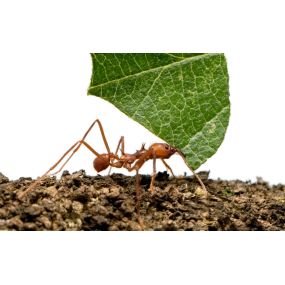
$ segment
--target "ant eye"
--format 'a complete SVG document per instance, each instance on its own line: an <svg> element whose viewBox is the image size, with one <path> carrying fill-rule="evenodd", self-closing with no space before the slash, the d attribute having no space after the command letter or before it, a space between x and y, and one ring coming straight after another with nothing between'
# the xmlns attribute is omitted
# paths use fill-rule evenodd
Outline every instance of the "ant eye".
<svg viewBox="0 0 285 285"><path fill-rule="evenodd" d="M169 145L165 145L165 149L168 150L169 150Z"/></svg>

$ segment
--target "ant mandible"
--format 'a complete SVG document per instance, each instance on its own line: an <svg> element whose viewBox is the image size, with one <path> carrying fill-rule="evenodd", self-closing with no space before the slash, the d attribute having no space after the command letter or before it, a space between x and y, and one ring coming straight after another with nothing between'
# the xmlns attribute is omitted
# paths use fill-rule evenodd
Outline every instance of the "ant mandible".
<svg viewBox="0 0 285 285"><path fill-rule="evenodd" d="M125 153L124 146L125 144L123 135L119 141L115 153L111 152L100 120L96 119L87 130L82 139L73 144L51 168L33 183L23 192L17 196L21 199L37 185L57 167L70 152L71 153L59 170L53 173L52 175L58 174L82 145L86 146L96 157L93 162L93 166L97 172L101 172L109 167L124 168L131 172L131 171L136 170L136 206L138 218L140 222L140 180L139 171L146 161L153 160L153 171L149 191L154 192L154 183L156 175L156 160L159 158L174 177L172 168L164 161L176 153L180 155L187 166L196 178L206 193L208 192L204 184L198 175L193 170L187 162L184 154L180 150L165 143L153 143L147 150L144 144L142 144L141 149L132 154ZM85 140L87 136L96 123L98 124L105 147L106 147L107 153L100 154L89 145ZM119 148L121 152L121 156L118 155Z"/></svg>

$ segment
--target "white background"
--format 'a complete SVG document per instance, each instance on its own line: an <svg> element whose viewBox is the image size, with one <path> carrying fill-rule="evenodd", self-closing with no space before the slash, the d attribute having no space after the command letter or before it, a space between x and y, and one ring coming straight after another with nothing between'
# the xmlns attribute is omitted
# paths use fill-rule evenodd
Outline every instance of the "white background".
<svg viewBox="0 0 285 285"><path fill-rule="evenodd" d="M118 9L122 4L103 5L99 6L77 5L72 1L65 5L40 4L32 1L33 10L27 8L27 2L12 4L1 9L0 98L1 145L0 150L0 171L11 179L16 179L22 176L34 178L44 173L76 140L80 139L93 120L99 118L103 124L110 146L114 149L120 136L126 136L126 150L133 153L144 141L147 145L160 140L149 132L121 113L115 107L100 99L86 95L91 75L91 60L89 52L163 52L167 51L224 52L227 58L230 83L231 117L229 127L225 139L217 153L198 170L210 170L212 178L255 180L256 176L260 176L271 183L285 183L285 177L283 168L285 139L284 132L285 113L284 108L284 74L285 58L284 54L282 10L275 5L266 6L260 2L256 5L246 6L226 4L212 15L216 4L199 5L175 10L181 14L176 19L170 10L161 14L164 23L156 23L155 4L150 10L140 5L139 11L141 15L129 13L118 14ZM93 155L86 150L81 150L67 166L70 172L85 168L88 174L95 174L92 165ZM104 151L99 132L94 131L87 141L97 150ZM169 160L176 174L182 174L188 170L178 157ZM142 172L151 174L151 162L149 162Z"/></svg>
<svg viewBox="0 0 285 285"><path fill-rule="evenodd" d="M95 118L99 118L103 124L112 149L122 134L126 137L126 149L132 152L144 142L148 144L157 141L155 137L107 103L92 96L86 96L91 74L90 52L224 52L227 58L230 81L231 119L225 140L217 153L202 166L199 170L210 170L213 178L253 180L259 175L272 184L285 183L284 166L284 147L285 143L284 128L285 117L284 106L284 76L285 56L284 31L285 21L282 1L195 1L141 1L105 1L99 4L93 1L12 1L0 2L0 124L0 171L12 180L22 176L37 177L47 170L71 144L80 138ZM262 263L262 274L255 276L248 268L256 264L260 272L260 257L274 259L273 252L265 249L265 244L256 244L251 235L250 242L239 243L241 237L215 238L215 244L196 236L189 236L175 252L175 243L169 236L153 234L144 238L132 235L131 249L128 242L130 235L115 241L96 236L93 243L87 243L83 251L92 253L90 263L104 269L106 280L108 261L106 254L110 241L112 251L108 257L117 261L113 266L119 266L127 275L135 272L136 276L126 281L144 284L154 280L166 283L198 276L198 282L207 278L203 269L216 265L209 280L230 281L221 277L229 276L232 284L240 284L243 275L235 271L246 258L246 267L242 266L243 273L253 276L251 280L269 280L268 263ZM15 241L17 250L23 250L24 257L31 254L26 247L36 251L29 261L35 265L33 256L40 258L42 249L46 257L52 259L45 265L51 267L62 245L64 249L62 253L68 260L67 271L70 265L74 245L74 262L80 265L82 252L77 248L86 238L77 239L73 236L74 243L68 247L64 240L70 238L71 234L62 236L59 243L52 239L38 239L33 235L20 235ZM84 168L90 174L94 174L92 167L93 155L82 149L70 163L68 169L72 171ZM63 274L63 281L77 282L91 276L92 266L88 265L89 275L73 271L75 277ZM19 281L29 280L29 263L23 259L18 265L27 275L12 276ZM183 174L186 169L179 158L170 162L176 174ZM88 140L97 150L104 151L97 131ZM125 253L137 251L138 255L131 255L132 262L138 257L138 267L128 267L128 260L123 260ZM154 266L163 273L166 268L171 276L170 280L165 274L150 278L146 272L155 273ZM231 250L241 259L230 268L228 262ZM6 266L13 265L14 260L9 247L5 247L9 261ZM157 238L166 239L169 243L163 242L164 248L153 241ZM55 262L54 271L60 275L59 267L66 263ZM152 254L159 247L157 264L153 262ZM116 256L115 245L126 250L118 252L123 261ZM199 274L188 276L187 268L195 269ZM179 270L179 261L184 263L182 276ZM208 265L210 249L216 247ZM182 250L187 263L179 259ZM275 267L273 279L277 277L279 267ZM254 258L251 264L248 258L246 252ZM44 275L45 269L38 268L38 272ZM262 241L274 242L265 236ZM104 256L104 268L99 261ZM14 272L8 270L8 280ZM147 166L142 172L151 173ZM98 241L105 246L98 248ZM42 279L50 283L54 279ZM49 249L55 249L55 256ZM31 279L37 283L40 279Z"/></svg>

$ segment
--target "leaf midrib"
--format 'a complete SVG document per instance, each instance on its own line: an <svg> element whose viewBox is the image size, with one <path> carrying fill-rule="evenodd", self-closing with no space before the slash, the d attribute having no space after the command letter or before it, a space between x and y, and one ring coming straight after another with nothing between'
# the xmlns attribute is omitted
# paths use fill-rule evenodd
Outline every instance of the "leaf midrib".
<svg viewBox="0 0 285 285"><path fill-rule="evenodd" d="M182 63L186 63L190 61L194 61L205 57L211 55L217 55L214 53L204 53L206 54L196 56L188 57L182 60L178 61L165 65L153 68L146 70L133 74L129 75L116 79L105 82L101 84L99 84L88 89L88 95L93 95L89 93L89 92L95 89L103 87L106 85L114 83L119 83L117 82L121 81L142 75L146 73L158 71L161 69L165 69L178 65Z"/></svg>

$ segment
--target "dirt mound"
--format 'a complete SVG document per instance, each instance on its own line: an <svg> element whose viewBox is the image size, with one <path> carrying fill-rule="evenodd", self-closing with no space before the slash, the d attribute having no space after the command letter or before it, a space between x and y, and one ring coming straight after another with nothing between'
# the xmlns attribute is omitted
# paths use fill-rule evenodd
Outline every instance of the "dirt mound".
<svg viewBox="0 0 285 285"><path fill-rule="evenodd" d="M114 174L110 176L89 176L82 170L70 175L66 170L58 180L54 177L47 178L23 199L19 200L17 195L24 190L34 181L30 178L21 178L12 182L0 172L0 230L140 230L135 209L135 177L131 177L120 174ZM150 175L141 175L141 215L145 230L283 230L285 226L285 185L279 185L271 187L260 179L257 183L234 181L211 180L207 178L207 173L199 173L210 194L206 197L196 180L191 177L183 177L175 178L171 177L165 172L157 175L155 186L155 191L152 195L148 190L150 183Z"/></svg>

